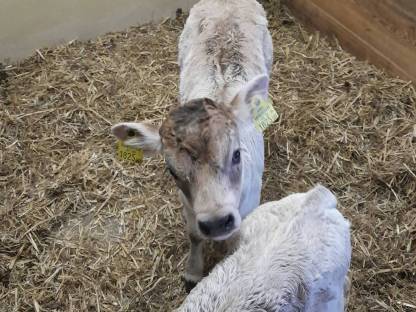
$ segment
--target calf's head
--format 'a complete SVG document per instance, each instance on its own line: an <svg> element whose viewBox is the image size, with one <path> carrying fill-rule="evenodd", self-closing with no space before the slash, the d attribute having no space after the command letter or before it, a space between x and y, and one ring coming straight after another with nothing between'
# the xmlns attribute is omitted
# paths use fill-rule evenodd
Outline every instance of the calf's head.
<svg viewBox="0 0 416 312"><path fill-rule="evenodd" d="M251 139L242 140L240 134L243 127L253 127L251 104L253 97L258 96L263 98L267 97L268 77L263 75L255 78L244 86L233 99L231 103L219 103L207 98L192 100L172 110L159 128L145 123L120 123L113 126L112 131L115 136L129 146L143 149L146 154L162 153L165 159L167 168L175 181L185 208L186 217L201 237L222 240L227 238L240 227L241 219L239 210L242 193L242 187L245 167L250 165L251 157L243 141L247 142Z"/></svg>

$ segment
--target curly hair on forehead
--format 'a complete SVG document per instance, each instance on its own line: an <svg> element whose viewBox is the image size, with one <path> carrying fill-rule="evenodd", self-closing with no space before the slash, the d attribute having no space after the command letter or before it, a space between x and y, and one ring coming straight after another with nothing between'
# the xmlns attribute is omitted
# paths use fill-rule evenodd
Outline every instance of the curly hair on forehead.
<svg viewBox="0 0 416 312"><path fill-rule="evenodd" d="M233 120L231 115L231 111L224 105L216 103L210 99L204 98L190 101L184 105L176 108L170 112L168 117L162 125L160 132L164 142L168 147L185 150L193 159L205 159L210 157L209 149L212 143L212 139L219 139L228 135L233 124Z"/></svg>

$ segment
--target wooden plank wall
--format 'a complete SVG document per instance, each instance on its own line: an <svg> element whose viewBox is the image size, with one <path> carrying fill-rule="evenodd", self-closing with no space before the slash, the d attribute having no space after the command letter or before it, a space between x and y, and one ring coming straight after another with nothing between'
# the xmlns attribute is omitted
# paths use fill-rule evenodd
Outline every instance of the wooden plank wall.
<svg viewBox="0 0 416 312"><path fill-rule="evenodd" d="M290 8L293 14L308 25L328 35L335 35L342 46L360 58L368 61L406 80L410 80L416 83L416 0L284 0L285 4Z"/></svg>

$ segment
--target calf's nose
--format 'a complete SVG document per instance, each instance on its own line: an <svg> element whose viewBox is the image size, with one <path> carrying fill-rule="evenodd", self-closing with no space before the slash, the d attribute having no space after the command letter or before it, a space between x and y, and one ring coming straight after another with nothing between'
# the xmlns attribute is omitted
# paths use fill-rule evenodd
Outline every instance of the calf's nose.
<svg viewBox="0 0 416 312"><path fill-rule="evenodd" d="M235 220L234 215L230 214L223 217L215 219L204 221L199 221L198 223L201 233L209 237L215 237L225 235L232 231L234 229L235 225Z"/></svg>

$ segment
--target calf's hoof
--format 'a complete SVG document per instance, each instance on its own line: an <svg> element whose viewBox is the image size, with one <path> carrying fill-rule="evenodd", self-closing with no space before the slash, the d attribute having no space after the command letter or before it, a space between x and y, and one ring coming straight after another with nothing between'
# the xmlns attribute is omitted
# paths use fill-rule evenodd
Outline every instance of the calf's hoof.
<svg viewBox="0 0 416 312"><path fill-rule="evenodd" d="M187 293L191 293L190 292L197 284L198 283L190 280L185 279L187 278L182 277L182 280L184 284L185 290Z"/></svg>

